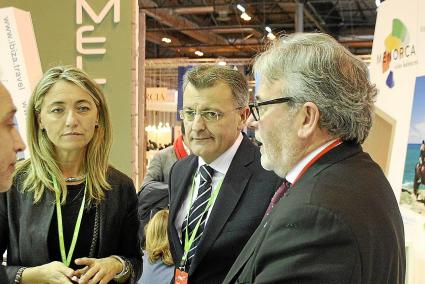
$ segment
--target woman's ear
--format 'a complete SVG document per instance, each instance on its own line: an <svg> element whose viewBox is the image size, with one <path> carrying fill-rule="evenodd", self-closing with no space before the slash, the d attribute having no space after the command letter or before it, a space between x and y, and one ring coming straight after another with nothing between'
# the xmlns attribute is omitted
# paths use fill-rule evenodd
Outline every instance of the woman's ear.
<svg viewBox="0 0 425 284"><path fill-rule="evenodd" d="M36 113L36 116L39 127L42 131L45 129L42 122L40 113Z"/></svg>

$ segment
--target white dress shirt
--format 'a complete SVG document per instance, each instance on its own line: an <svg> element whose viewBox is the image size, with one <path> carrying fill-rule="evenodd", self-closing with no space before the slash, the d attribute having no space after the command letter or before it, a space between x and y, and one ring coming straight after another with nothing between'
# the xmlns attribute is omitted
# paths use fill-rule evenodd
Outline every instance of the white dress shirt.
<svg viewBox="0 0 425 284"><path fill-rule="evenodd" d="M219 190L218 186L223 178L224 178L237 151L243 139L243 135L240 133L233 145L215 160L208 165L215 170L212 180L212 194L217 190ZM192 203L195 201L198 194L198 190L200 181L199 168L206 163L201 157L198 157L198 167L194 177L195 180L189 185L186 194L185 198L180 208L175 220L174 224L181 240L181 233L182 225L189 211L191 205L190 202L191 196L190 196L192 185L193 183L193 192ZM205 226L208 221L209 216L213 207L215 203L215 199L214 201L208 210L206 219Z"/></svg>

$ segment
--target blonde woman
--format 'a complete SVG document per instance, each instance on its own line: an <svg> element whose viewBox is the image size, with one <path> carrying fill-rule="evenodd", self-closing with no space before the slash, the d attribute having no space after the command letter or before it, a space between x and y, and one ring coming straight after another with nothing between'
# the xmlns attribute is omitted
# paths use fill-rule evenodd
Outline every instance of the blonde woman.
<svg viewBox="0 0 425 284"><path fill-rule="evenodd" d="M167 209L159 210L148 223L145 228L146 239L145 250L143 265L143 273L141 278L139 279L138 284L165 283L170 283L173 276L174 270L173 262L169 246L167 234L168 215L169 213Z"/></svg>
<svg viewBox="0 0 425 284"><path fill-rule="evenodd" d="M2 255L7 248L7 264L6 271L10 283L107 283L112 280L121 283L133 283L137 278L141 261L137 234L138 230L137 203L135 188L130 178L110 166L108 160L112 141L111 126L108 110L103 92L83 71L72 67L63 66L52 68L45 73L33 92L27 107L27 133L30 158L18 165L12 188L9 192L0 195L0 251Z"/></svg>

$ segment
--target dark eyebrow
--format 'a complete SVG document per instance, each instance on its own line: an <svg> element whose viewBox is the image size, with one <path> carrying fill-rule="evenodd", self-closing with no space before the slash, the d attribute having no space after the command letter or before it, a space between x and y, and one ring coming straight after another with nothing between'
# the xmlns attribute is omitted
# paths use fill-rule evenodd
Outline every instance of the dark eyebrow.
<svg viewBox="0 0 425 284"><path fill-rule="evenodd" d="M54 101L50 103L49 106L54 105L58 105L56 104L62 105L66 103L62 101Z"/></svg>
<svg viewBox="0 0 425 284"><path fill-rule="evenodd" d="M81 103L85 103L85 102L90 104L91 102L87 100L83 99L84 100L79 100L75 103L77 104Z"/></svg>

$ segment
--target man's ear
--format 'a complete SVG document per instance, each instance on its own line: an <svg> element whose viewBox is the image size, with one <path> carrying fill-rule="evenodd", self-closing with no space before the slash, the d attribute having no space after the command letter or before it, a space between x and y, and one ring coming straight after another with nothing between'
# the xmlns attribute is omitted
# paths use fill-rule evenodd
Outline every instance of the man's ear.
<svg viewBox="0 0 425 284"><path fill-rule="evenodd" d="M306 138L312 135L319 127L320 112L318 108L314 103L310 102L306 102L301 108L299 114L301 117L302 123L298 130L298 136L301 138Z"/></svg>
<svg viewBox="0 0 425 284"><path fill-rule="evenodd" d="M249 116L250 112L248 107L244 108L245 109L240 110L239 114L240 116L240 120L238 124L238 128L241 132L243 130L246 125L246 122Z"/></svg>

